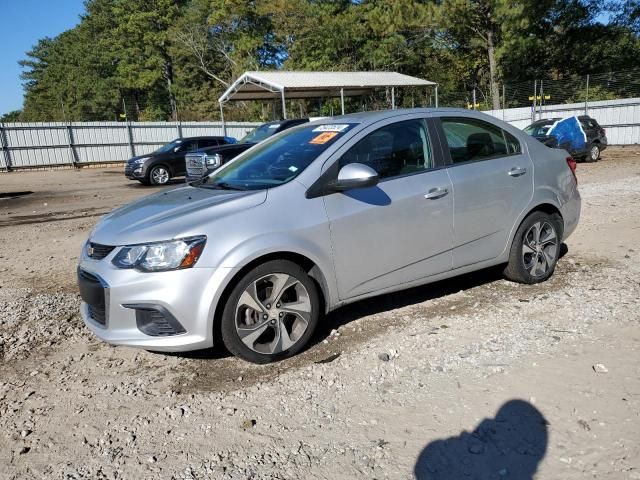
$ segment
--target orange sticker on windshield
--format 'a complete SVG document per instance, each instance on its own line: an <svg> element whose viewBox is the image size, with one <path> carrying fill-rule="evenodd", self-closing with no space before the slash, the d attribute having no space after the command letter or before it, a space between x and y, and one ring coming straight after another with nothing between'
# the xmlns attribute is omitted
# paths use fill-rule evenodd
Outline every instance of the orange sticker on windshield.
<svg viewBox="0 0 640 480"><path fill-rule="evenodd" d="M318 135L309 141L310 144L325 144L338 135L338 132L323 132Z"/></svg>

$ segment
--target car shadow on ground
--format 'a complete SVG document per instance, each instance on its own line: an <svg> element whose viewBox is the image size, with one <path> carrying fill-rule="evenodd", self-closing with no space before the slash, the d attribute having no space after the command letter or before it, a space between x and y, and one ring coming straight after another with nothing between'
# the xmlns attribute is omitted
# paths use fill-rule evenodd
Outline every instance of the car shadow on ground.
<svg viewBox="0 0 640 480"><path fill-rule="evenodd" d="M504 265L499 265L429 284L362 300L338 309L328 314L323 322L319 325L317 335L321 340L329 336L331 331L360 318L428 301L480 286L503 279ZM568 251L567 245L563 243L560 249L559 258L563 257Z"/></svg>
<svg viewBox="0 0 640 480"><path fill-rule="evenodd" d="M315 340L310 343L308 350L329 337L332 331L361 318L421 303L500 280L504 278L503 271L504 265L484 269L433 283L370 298L347 305L331 312L320 320L315 336ZM195 359L215 359L231 356L222 345L216 345L214 348L187 352L179 352L170 354ZM559 257L562 258L568 251L567 245L563 243L560 249Z"/></svg>
<svg viewBox="0 0 640 480"><path fill-rule="evenodd" d="M465 478L490 479L508 478L522 480L532 480L546 452L548 441L548 423L540 411L528 402L521 400L510 400L500 407L495 417L482 420L472 432L463 431L457 436L433 441L424 448L418 457L414 469L414 475L417 480L453 480Z"/></svg>

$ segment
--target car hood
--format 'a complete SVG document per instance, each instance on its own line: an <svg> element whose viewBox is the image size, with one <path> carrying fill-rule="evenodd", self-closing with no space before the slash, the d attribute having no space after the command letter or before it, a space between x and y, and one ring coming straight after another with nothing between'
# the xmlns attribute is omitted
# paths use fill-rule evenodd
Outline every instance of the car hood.
<svg viewBox="0 0 640 480"><path fill-rule="evenodd" d="M239 191L217 190L184 186L140 199L115 210L103 218L96 226L90 237L93 242L108 245L125 245L166 240L203 234L208 225L223 217L260 205L266 200L267 191Z"/></svg>
<svg viewBox="0 0 640 480"><path fill-rule="evenodd" d="M146 158L154 157L158 154L152 153L148 153L150 154L136 156L132 157L126 162L131 163L139 159Z"/></svg>

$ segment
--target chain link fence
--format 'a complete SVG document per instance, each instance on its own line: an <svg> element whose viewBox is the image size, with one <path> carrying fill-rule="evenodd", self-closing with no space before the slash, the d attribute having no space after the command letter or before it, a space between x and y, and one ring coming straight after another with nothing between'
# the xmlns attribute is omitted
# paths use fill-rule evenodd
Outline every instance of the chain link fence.
<svg viewBox="0 0 640 480"><path fill-rule="evenodd" d="M583 103L586 111L591 103L596 102L636 98L640 99L640 70L625 71L594 74L557 79L548 77L518 82L505 82L500 84L498 89L500 95L496 102L501 110L506 109L528 107L532 109L532 114L543 111L546 106ZM489 110L498 110L493 108L493 101L488 88L475 87L463 92L441 92L440 105L444 106L473 109L484 111Z"/></svg>

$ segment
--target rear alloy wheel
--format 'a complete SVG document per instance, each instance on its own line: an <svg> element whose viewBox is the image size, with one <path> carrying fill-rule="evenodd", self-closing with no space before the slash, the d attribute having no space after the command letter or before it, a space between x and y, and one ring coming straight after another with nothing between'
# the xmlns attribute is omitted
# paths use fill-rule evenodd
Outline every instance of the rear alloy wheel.
<svg viewBox="0 0 640 480"><path fill-rule="evenodd" d="M504 272L508 279L521 283L532 284L541 282L549 278L553 273L559 257L561 242L561 218L557 215L551 215L541 212L535 212L523 221L515 235L510 253L509 262Z"/></svg>
<svg viewBox="0 0 640 480"><path fill-rule="evenodd" d="M149 174L149 180L152 185L164 185L168 183L170 179L170 174L168 170L165 166L161 165L157 165L152 168Z"/></svg>
<svg viewBox="0 0 640 480"><path fill-rule="evenodd" d="M307 344L313 333L318 322L319 310L319 299L315 283L301 267L289 261L277 260L261 265L252 270L237 284L229 298L224 310L221 327L222 339L227 349L236 356L253 363L266 363L290 357L301 351Z"/></svg>
<svg viewBox="0 0 640 480"><path fill-rule="evenodd" d="M593 144L591 148L587 157L588 162L597 162L600 157L600 148L597 144Z"/></svg>

